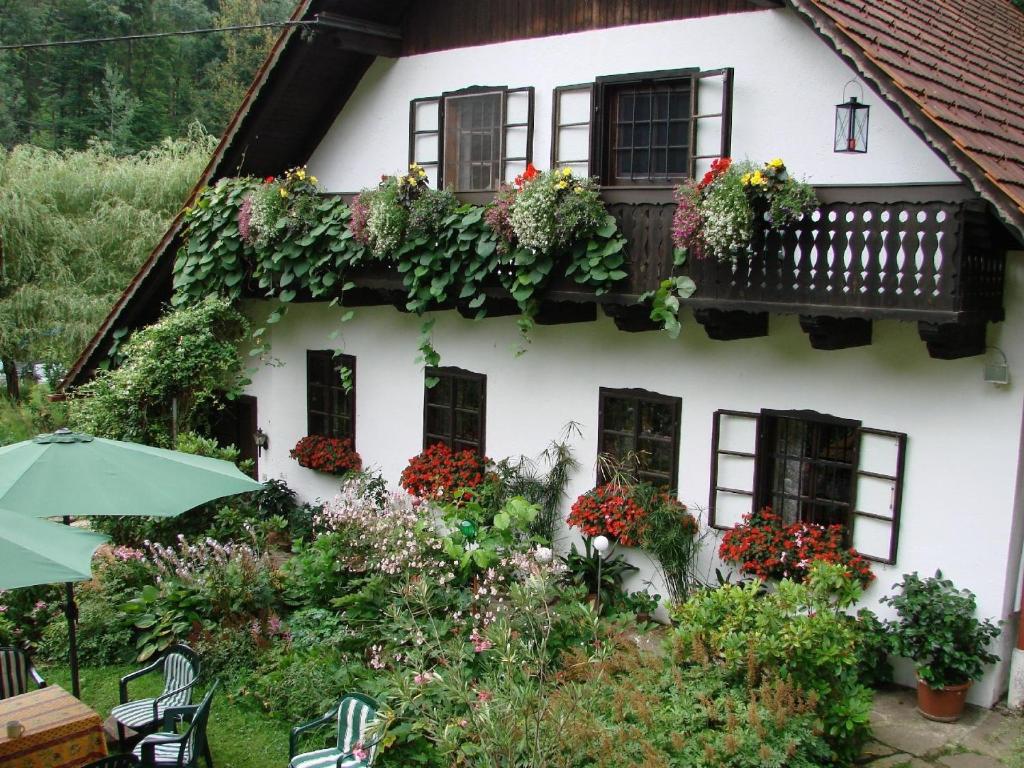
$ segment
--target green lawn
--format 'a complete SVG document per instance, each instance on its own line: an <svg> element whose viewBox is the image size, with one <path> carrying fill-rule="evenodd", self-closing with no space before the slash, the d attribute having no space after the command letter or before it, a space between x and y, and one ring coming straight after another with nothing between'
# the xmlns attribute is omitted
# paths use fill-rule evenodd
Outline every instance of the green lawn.
<svg viewBox="0 0 1024 768"><path fill-rule="evenodd" d="M214 698L211 710L209 730L209 740L216 768L284 768L288 762L288 725L237 703L230 703L221 689ZM118 703L118 682L121 676L135 669L135 665L83 668L81 672L81 685L82 699L105 718L109 715L111 708ZM142 679L131 683L129 690L133 698L159 693L161 681L158 675L149 675ZM40 670L48 682L57 684L71 691L69 669L62 667L46 667ZM194 702L201 697L197 693Z"/></svg>

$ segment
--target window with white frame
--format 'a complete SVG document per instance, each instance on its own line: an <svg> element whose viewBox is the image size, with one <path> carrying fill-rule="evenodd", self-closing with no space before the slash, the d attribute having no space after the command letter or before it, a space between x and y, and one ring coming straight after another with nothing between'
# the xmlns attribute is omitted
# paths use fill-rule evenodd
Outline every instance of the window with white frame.
<svg viewBox="0 0 1024 768"><path fill-rule="evenodd" d="M433 97L413 99L410 106L409 162L418 164L424 168L432 185L458 192L484 192L497 190L502 183L510 183L532 160L532 143L534 92L533 87L519 88L475 86Z"/></svg>
<svg viewBox="0 0 1024 768"><path fill-rule="evenodd" d="M848 544L870 559L889 564L896 562L907 438L906 434L863 427L859 422L806 411L763 411L759 413L723 410L714 413L712 445L712 467L709 506L709 525L725 530L741 521L743 515L769 505L786 523L799 521L844 527Z"/></svg>

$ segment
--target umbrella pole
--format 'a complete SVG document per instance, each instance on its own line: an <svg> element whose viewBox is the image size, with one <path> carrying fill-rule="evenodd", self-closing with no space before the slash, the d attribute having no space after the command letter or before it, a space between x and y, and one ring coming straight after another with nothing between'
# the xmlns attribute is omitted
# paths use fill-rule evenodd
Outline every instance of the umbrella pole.
<svg viewBox="0 0 1024 768"><path fill-rule="evenodd" d="M65 585L66 597L66 614L68 622L70 651L69 649L72 689L72 693L76 698L80 698L80 688L76 630L77 608L74 599L74 584L68 581Z"/></svg>
<svg viewBox="0 0 1024 768"><path fill-rule="evenodd" d="M68 623L69 635L69 656L73 696L80 699L80 688L76 626L78 613L74 598L74 587L72 582L65 582L66 603L65 610ZM71 526L71 517L65 514L63 521L66 526Z"/></svg>

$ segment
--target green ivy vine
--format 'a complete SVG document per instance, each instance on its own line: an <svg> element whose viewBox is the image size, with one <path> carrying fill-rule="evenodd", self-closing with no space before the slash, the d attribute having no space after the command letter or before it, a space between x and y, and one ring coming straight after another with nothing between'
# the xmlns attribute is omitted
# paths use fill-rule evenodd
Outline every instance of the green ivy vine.
<svg viewBox="0 0 1024 768"><path fill-rule="evenodd" d="M234 300L258 294L283 303L267 318L267 325L280 320L289 304L302 295L344 306L344 292L354 286L350 279L364 268L380 263L394 268L402 278L408 311L420 314L459 302L477 311L477 320L485 316L487 298L502 286L516 302L522 314L519 325L524 336L528 335L542 293L559 273L601 295L625 277L625 242L613 217L607 214L591 234L558 253L547 253L521 247L504 248L485 218L486 207L458 203L431 236L409 232L399 246L383 259L354 236L351 228L352 208L339 196L315 194L315 178L306 176L304 169L293 169L280 179L227 178L201 191L185 218L184 243L173 266L174 305L190 304L214 293ZM432 321L421 328L420 361L435 366L440 359L431 342ZM261 225L259 238L242 231L241 220ZM256 328L257 354L266 351L263 328ZM353 316L349 309L342 320Z"/></svg>

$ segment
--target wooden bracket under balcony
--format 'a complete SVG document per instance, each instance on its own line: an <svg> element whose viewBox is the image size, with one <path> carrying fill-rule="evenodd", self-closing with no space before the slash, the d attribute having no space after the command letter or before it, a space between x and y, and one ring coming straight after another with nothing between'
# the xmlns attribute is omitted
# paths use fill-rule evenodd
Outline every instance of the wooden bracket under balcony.
<svg viewBox="0 0 1024 768"><path fill-rule="evenodd" d="M862 318L842 318L812 315L801 315L799 319L802 330L808 334L812 348L822 350L835 350L870 345L872 340L872 321Z"/></svg>
<svg viewBox="0 0 1024 768"><path fill-rule="evenodd" d="M722 310L710 308L694 309L694 316L697 322L703 326L709 338L724 341L768 336L768 312L749 312L737 310Z"/></svg>

